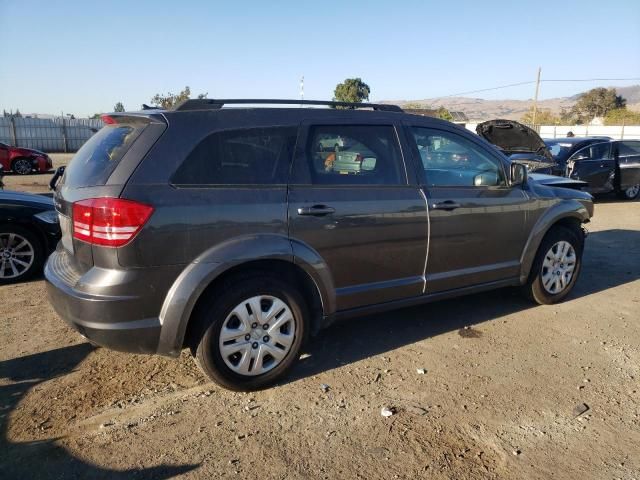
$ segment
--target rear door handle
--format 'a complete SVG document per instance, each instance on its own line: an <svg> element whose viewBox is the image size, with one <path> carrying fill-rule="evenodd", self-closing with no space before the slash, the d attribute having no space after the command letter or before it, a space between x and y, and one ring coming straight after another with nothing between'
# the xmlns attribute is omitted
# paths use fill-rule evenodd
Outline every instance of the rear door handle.
<svg viewBox="0 0 640 480"><path fill-rule="evenodd" d="M331 214L335 213L335 209L331 207L324 205L315 205L308 207L300 207L297 209L298 215L305 216L322 216Z"/></svg>
<svg viewBox="0 0 640 480"><path fill-rule="evenodd" d="M462 206L458 203L451 200L446 200L448 201L445 201L433 204L432 209L443 210L453 210L461 207Z"/></svg>

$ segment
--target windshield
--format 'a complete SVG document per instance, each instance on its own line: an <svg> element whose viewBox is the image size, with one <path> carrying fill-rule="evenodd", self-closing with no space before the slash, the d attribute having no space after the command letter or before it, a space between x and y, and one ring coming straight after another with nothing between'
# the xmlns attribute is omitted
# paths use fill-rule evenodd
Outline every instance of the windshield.
<svg viewBox="0 0 640 480"><path fill-rule="evenodd" d="M570 151L574 144L561 142L545 141L547 146L554 159L558 160L562 160L566 159Z"/></svg>

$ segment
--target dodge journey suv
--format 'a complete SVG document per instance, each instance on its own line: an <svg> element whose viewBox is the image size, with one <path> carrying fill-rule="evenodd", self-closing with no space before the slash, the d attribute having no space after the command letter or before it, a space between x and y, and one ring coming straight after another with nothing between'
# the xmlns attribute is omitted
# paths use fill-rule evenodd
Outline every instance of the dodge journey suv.
<svg viewBox="0 0 640 480"><path fill-rule="evenodd" d="M103 116L106 125L79 150L53 188L63 236L54 254L48 260L45 272L50 299L58 314L91 342L117 350L176 356L187 346L206 375L228 389L251 390L275 383L294 364L307 337L336 320L505 286L520 286L535 303L548 304L560 301L570 292L579 275L584 241L583 227L593 214L592 196L579 190L582 182L532 174L481 138L449 122L406 114L397 106L327 102L212 100L188 100L172 110L147 110ZM300 108L328 104L335 108Z"/></svg>

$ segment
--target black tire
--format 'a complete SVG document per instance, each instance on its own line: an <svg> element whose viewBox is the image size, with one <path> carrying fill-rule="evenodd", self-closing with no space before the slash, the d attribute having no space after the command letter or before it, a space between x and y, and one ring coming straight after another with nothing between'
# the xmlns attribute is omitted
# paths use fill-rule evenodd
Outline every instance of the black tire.
<svg viewBox="0 0 640 480"><path fill-rule="evenodd" d="M556 226L551 228L544 238L536 254L527 283L523 287L525 295L534 302L543 305L548 305L560 302L570 293L575 284L580 273L582 262L582 257L584 245L584 237L581 231L561 226ZM543 265L546 255L554 245L562 241L568 242L573 248L575 252L575 264L572 276L566 286L556 294L552 293L547 290L543 284L543 276L544 272Z"/></svg>
<svg viewBox="0 0 640 480"><path fill-rule="evenodd" d="M634 200L640 196L640 188L639 184L624 190L621 189L616 191L617 197L626 200Z"/></svg>
<svg viewBox="0 0 640 480"><path fill-rule="evenodd" d="M22 175L26 175L31 174L33 169L31 161L27 158L16 158L12 163L12 171L17 174Z"/></svg>
<svg viewBox="0 0 640 480"><path fill-rule="evenodd" d="M35 233L27 229L17 225L0 225L0 261L0 285L14 283L27 280L42 269L45 257L44 250L42 243ZM33 261L30 266L23 271L20 271L18 276L14 277L9 268L9 264L5 263L3 268L2 259L6 245L2 242L2 237L12 233L18 235L28 242L32 249L33 253ZM24 257L18 257L19 259L24 261Z"/></svg>
<svg viewBox="0 0 640 480"><path fill-rule="evenodd" d="M299 357L301 347L305 343L308 333L308 310L303 298L297 290L289 284L267 274L257 274L248 276L235 277L226 282L210 296L198 307L193 319L196 323L195 334L192 341L192 351L199 367L211 380L228 389L239 391L250 391L265 388L275 383L285 375ZM260 295L269 295L281 300L290 308L295 324L294 339L289 350L279 364L264 373L252 376L240 374L234 371L225 363L220 350L219 342L221 330L225 321L235 307L245 300Z"/></svg>

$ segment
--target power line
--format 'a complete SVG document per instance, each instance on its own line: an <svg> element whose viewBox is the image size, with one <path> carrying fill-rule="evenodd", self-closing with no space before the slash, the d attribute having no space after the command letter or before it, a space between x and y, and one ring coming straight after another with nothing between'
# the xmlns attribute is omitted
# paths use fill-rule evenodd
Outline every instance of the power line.
<svg viewBox="0 0 640 480"><path fill-rule="evenodd" d="M521 82L505 85L482 89L456 93L438 97L436 98L446 98L490 91L524 85L528 85L536 83L536 81L524 81L526 82ZM541 79L540 82L580 82L603 81L639 81L640 77L636 77L634 78L599 78L577 79Z"/></svg>

